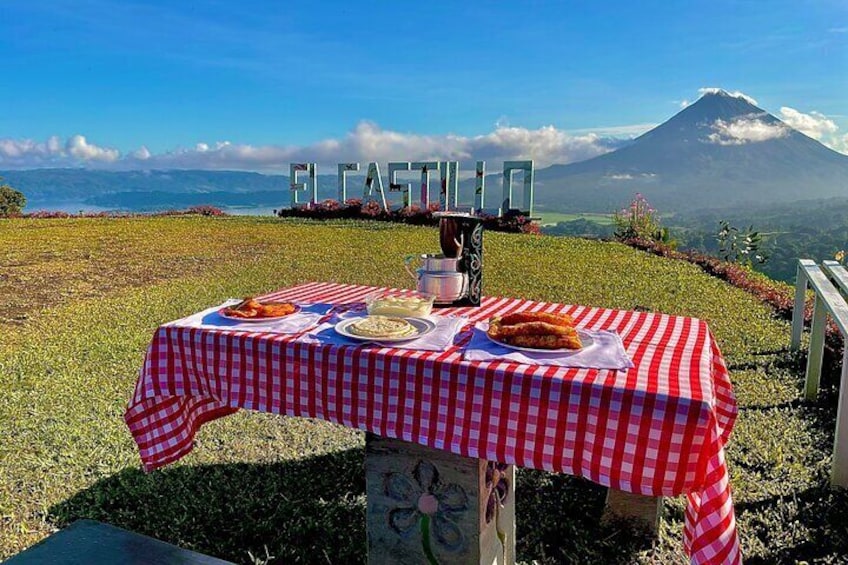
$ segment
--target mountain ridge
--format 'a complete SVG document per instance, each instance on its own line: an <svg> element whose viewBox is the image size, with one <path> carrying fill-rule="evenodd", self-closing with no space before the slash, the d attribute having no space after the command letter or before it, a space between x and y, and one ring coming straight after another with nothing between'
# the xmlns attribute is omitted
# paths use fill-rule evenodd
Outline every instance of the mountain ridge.
<svg viewBox="0 0 848 565"><path fill-rule="evenodd" d="M541 207L566 211L608 212L621 206L636 192L643 192L653 202L669 210L683 210L704 206L714 206L762 202L784 202L803 199L836 197L848 195L848 157L830 149L786 124L773 115L741 98L721 91L705 95L658 126L636 138L627 146L585 161L564 165L556 165L537 171L537 201ZM746 132L754 138L732 137Z"/></svg>

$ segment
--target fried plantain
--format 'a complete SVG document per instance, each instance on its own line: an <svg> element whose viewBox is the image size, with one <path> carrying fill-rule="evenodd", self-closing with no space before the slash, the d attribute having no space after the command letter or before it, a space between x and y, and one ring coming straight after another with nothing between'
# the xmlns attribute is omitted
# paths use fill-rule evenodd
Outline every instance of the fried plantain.
<svg viewBox="0 0 848 565"><path fill-rule="evenodd" d="M281 317L292 313L297 309L294 304L285 302L277 303L269 303L263 304L251 297L247 297L240 303L232 307L223 309L223 313L228 316L238 318L254 318Z"/></svg>
<svg viewBox="0 0 848 565"><path fill-rule="evenodd" d="M270 303L261 305L258 314L261 317L281 317L293 313L296 309L294 305L290 303Z"/></svg>
<svg viewBox="0 0 848 565"><path fill-rule="evenodd" d="M541 322L563 327L572 327L575 323L571 316L564 314L558 314L542 312L519 312L502 316L501 323L506 326L524 323Z"/></svg>
<svg viewBox="0 0 848 565"><path fill-rule="evenodd" d="M521 335L502 338L500 341L512 345L537 349L582 349L582 343L576 331L571 335Z"/></svg>
<svg viewBox="0 0 848 565"><path fill-rule="evenodd" d="M528 335L568 335L575 330L569 326L560 326L542 322L527 322L510 325L506 325L501 322L498 329L498 335L505 337Z"/></svg>
<svg viewBox="0 0 848 565"><path fill-rule="evenodd" d="M522 312L499 317L494 317L490 320L487 335L494 340L511 345L540 349L581 349L582 345L577 331L573 325L573 319L567 315L536 312Z"/></svg>

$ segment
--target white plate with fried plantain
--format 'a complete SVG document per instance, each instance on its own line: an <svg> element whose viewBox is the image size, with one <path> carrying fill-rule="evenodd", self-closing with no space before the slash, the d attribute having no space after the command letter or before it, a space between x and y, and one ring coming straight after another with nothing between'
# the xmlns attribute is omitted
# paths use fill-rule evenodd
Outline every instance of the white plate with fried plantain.
<svg viewBox="0 0 848 565"><path fill-rule="evenodd" d="M511 336L491 335L498 332L490 332L490 323L477 323L477 328L484 333L489 340L501 346L516 350L537 353L575 353L583 351L595 344L592 335L588 332L574 328L568 328L578 336L580 346L563 347L556 345L564 340L562 335L546 334L522 334ZM569 338L569 342L574 341Z"/></svg>

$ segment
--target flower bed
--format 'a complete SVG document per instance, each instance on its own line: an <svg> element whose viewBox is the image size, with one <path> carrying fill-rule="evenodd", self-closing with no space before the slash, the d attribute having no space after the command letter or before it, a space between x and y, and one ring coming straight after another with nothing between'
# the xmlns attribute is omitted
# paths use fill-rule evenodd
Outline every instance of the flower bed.
<svg viewBox="0 0 848 565"><path fill-rule="evenodd" d="M434 226L438 225L438 217L433 215L441 210L438 204L432 204L426 209L414 204L395 210L385 211L377 201L372 200L365 203L359 199L349 199L343 203L329 198L310 207L284 209L276 211L277 216L322 220L335 219L362 219L402 223L406 224ZM540 233L539 225L521 211L511 211L502 216L480 215L483 221L484 229L503 232L536 234Z"/></svg>

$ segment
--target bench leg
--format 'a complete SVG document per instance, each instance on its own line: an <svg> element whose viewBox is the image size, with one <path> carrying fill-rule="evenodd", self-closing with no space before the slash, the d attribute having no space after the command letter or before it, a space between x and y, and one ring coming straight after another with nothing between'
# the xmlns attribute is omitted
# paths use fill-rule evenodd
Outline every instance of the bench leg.
<svg viewBox="0 0 848 565"><path fill-rule="evenodd" d="M370 565L395 564L460 564L511 565L515 560L514 466L465 457L403 441L385 438L369 433L366 437L366 470L368 561Z"/></svg>
<svg viewBox="0 0 848 565"><path fill-rule="evenodd" d="M656 535L658 531L662 508L662 497L655 497L629 493L609 488L608 490L603 519L608 520L614 518L632 519L647 528L652 534Z"/></svg>
<svg viewBox="0 0 848 565"><path fill-rule="evenodd" d="M843 351L842 367L837 412L831 478L832 487L848 488L848 346Z"/></svg>
<svg viewBox="0 0 848 565"><path fill-rule="evenodd" d="M816 294L811 329L809 351L808 355L805 382L805 397L807 401L815 401L819 388L823 359L827 314L825 303L823 298L818 294Z"/></svg>

